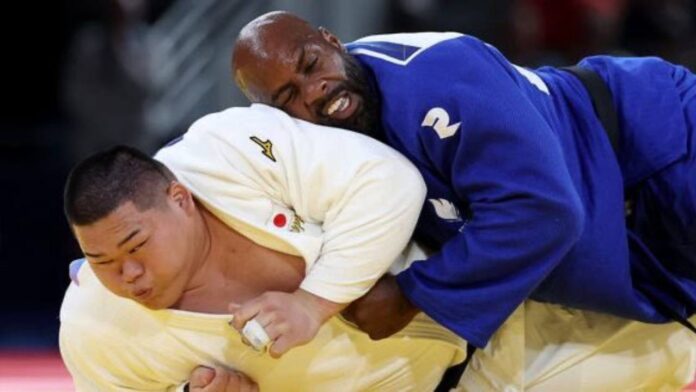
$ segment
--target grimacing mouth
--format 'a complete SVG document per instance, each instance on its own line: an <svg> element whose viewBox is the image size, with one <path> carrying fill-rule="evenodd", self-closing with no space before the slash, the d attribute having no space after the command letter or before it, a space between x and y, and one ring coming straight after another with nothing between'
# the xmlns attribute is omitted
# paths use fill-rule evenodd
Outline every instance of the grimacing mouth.
<svg viewBox="0 0 696 392"><path fill-rule="evenodd" d="M345 86L345 84L341 84L328 94L316 104L315 114L322 124L329 125L339 125L343 123L348 122L358 114L360 110L360 102L363 98L358 93ZM340 115L342 111L349 109L353 104L357 105L353 111L344 117Z"/></svg>

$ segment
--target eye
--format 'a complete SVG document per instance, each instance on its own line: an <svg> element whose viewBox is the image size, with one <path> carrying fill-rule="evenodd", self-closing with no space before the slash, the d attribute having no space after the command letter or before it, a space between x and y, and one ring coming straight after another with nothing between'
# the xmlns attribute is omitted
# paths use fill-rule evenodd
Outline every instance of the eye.
<svg viewBox="0 0 696 392"><path fill-rule="evenodd" d="M295 96L294 90L293 89L289 89L287 93L283 94L283 96L280 101L281 101L281 103L280 107L283 108L291 102Z"/></svg>
<svg viewBox="0 0 696 392"><path fill-rule="evenodd" d="M304 71L304 73L307 74L313 71L318 61L318 56L316 56L305 66Z"/></svg>
<svg viewBox="0 0 696 392"><path fill-rule="evenodd" d="M143 247L148 241L149 240L146 240L142 242L134 247L135 248L130 249L128 253L130 254L134 254L135 253Z"/></svg>

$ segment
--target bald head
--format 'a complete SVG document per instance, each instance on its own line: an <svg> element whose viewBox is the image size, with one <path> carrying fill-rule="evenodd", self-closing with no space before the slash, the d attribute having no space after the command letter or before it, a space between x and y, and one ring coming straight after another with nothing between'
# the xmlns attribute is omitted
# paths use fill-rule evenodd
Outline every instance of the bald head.
<svg viewBox="0 0 696 392"><path fill-rule="evenodd" d="M374 119L374 115L367 116L366 109L374 113L378 105L364 105L368 101L374 101L374 96L368 96L369 84L361 67L354 58L347 53L338 38L323 27L315 28L302 18L284 11L278 11L265 14L249 22L239 33L232 56L232 70L235 81L247 98L253 102L264 103L281 109L294 116L311 122L347 128L365 130Z"/></svg>
<svg viewBox="0 0 696 392"><path fill-rule="evenodd" d="M315 34L319 34L318 30L311 26L308 22L293 14L285 11L273 11L260 16L250 22L242 28L237 38L233 54L233 67L239 61L244 59L244 55L248 54L258 58L268 58L270 54L268 50L271 45L279 38L295 40L311 36Z"/></svg>

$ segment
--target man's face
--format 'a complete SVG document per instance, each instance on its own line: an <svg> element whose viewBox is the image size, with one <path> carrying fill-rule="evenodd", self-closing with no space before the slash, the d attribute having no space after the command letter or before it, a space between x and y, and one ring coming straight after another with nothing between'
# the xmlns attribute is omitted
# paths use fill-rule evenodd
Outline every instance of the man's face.
<svg viewBox="0 0 696 392"><path fill-rule="evenodd" d="M77 239L87 259L96 275L105 287L119 296L131 299L151 309L161 309L171 307L177 303L187 285L191 272L192 247L187 234L191 231L191 220L176 206L165 205L141 211L131 202L126 202L107 216L90 225L73 227Z"/></svg>
<svg viewBox="0 0 696 392"><path fill-rule="evenodd" d="M293 34L282 30L267 33L263 36L262 49L236 51L235 62L235 79L250 100L267 104L279 108L296 117L319 124L346 128L369 133L378 127L379 104L375 93L370 87L364 70L352 56L344 52L341 44L331 33L322 29L304 34Z"/></svg>

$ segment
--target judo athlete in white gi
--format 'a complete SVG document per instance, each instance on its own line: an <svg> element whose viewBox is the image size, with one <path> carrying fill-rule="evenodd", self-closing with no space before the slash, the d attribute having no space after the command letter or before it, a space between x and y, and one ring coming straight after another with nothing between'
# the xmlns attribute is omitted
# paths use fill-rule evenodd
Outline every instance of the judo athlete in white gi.
<svg viewBox="0 0 696 392"><path fill-rule="evenodd" d="M61 311L60 348L79 391L133 390L146 391L177 389L197 365L222 366L239 370L254 380L262 391L377 391L433 390L446 368L464 360L463 342L427 318L418 318L397 336L378 342L336 317L325 322L313 340L275 359L242 343L239 333L229 326L228 302L245 302L262 295L288 296L300 289L315 291L338 301L361 296L385 271L407 245L424 198L424 184L413 166L395 151L364 136L294 120L282 112L259 104L248 108L235 108L205 117L194 124L183 139L161 150L155 157L177 176L128 150L115 150L90 158L74 170L66 186L66 213L87 260L77 272L77 284L69 286ZM298 316L317 323L299 307L294 309ZM267 327L272 339L279 333Z"/></svg>

